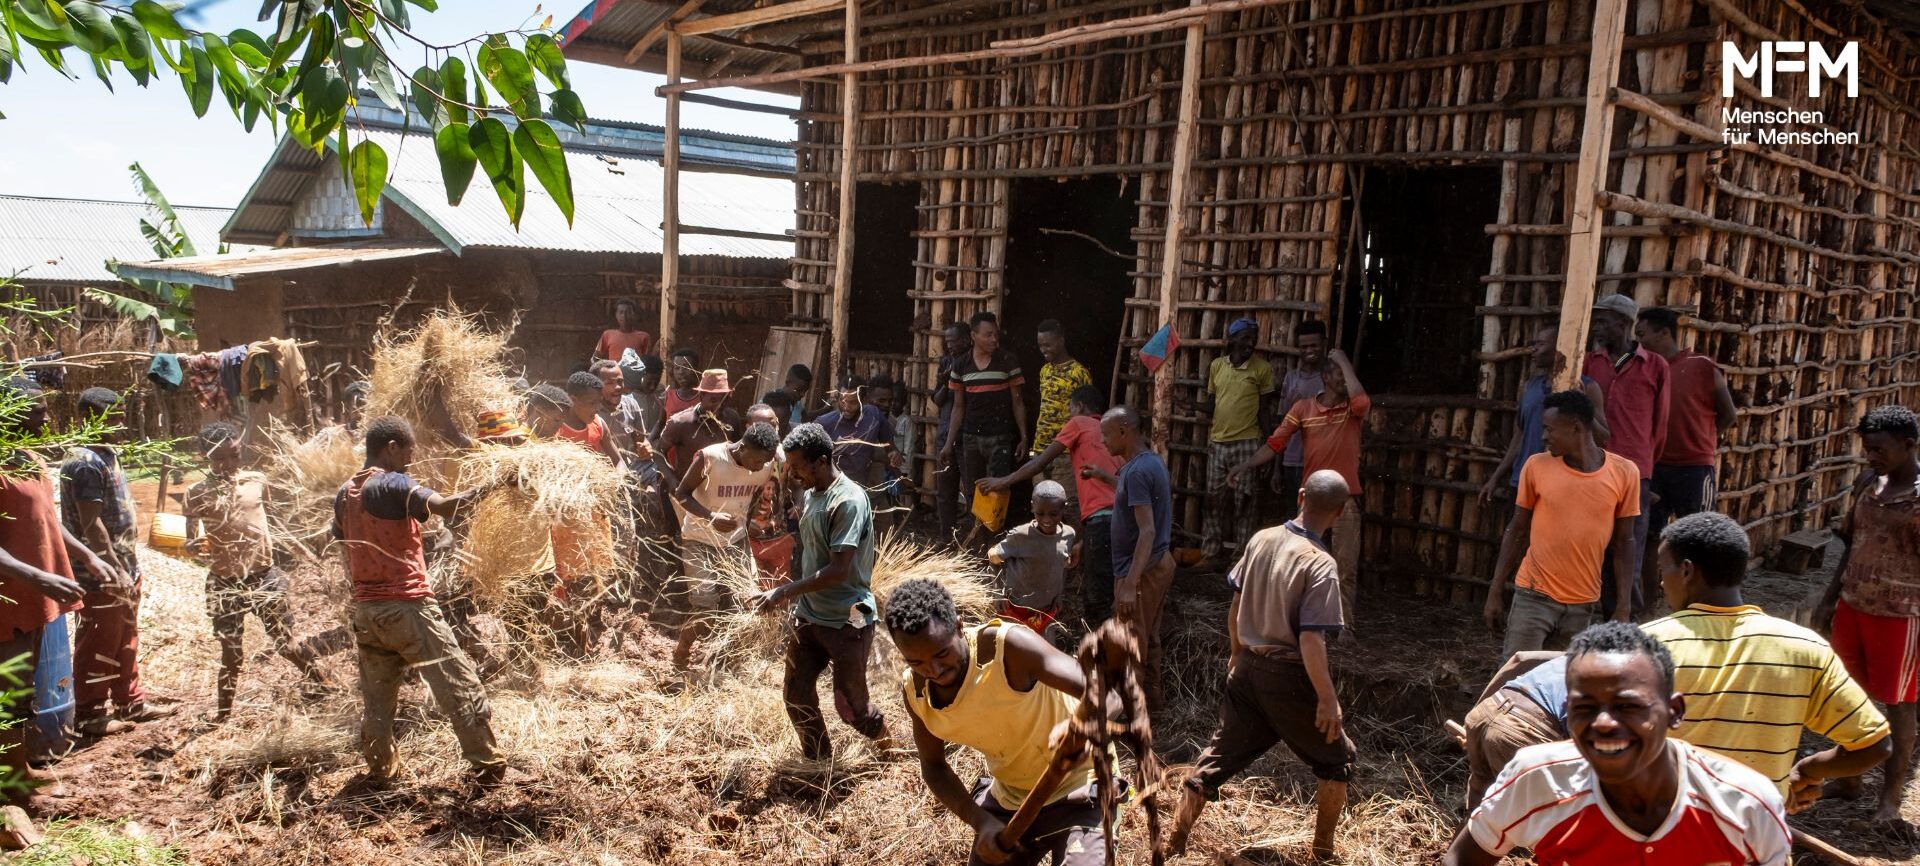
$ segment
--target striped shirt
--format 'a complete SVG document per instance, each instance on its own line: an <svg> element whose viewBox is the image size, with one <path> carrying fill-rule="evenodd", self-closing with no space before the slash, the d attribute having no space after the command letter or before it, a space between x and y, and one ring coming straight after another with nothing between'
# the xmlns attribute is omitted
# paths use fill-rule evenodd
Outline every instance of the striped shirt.
<svg viewBox="0 0 1920 866"><path fill-rule="evenodd" d="M1765 614L1758 606L1722 607L1698 604L1642 627L1649 634L1664 643L1676 661L1676 689L1686 697L1687 711L1676 734L1694 746L1723 754L1764 775L1784 795L1797 753L1803 727L1849 750L1866 747L1889 735L1889 724L1838 660L1827 642L1811 630Z"/></svg>
<svg viewBox="0 0 1920 866"><path fill-rule="evenodd" d="M1018 389L1024 385L1024 378L1017 360L1005 349L995 351L988 364L983 368L977 365L973 354L964 355L954 367L950 380L950 388L964 394L963 434L971 436L1010 436L1016 433L1013 416L1013 401L1018 398Z"/></svg>
<svg viewBox="0 0 1920 866"><path fill-rule="evenodd" d="M1499 857L1518 847L1530 848L1536 862L1545 866L1618 866L1788 866L1790 842L1782 798L1759 774L1726 758L1693 748L1681 740L1666 740L1679 763L1678 787L1670 814L1652 834L1640 835L1619 818L1609 805L1589 764L1570 741L1523 748L1501 773L1468 820L1467 829L1482 850Z"/></svg>

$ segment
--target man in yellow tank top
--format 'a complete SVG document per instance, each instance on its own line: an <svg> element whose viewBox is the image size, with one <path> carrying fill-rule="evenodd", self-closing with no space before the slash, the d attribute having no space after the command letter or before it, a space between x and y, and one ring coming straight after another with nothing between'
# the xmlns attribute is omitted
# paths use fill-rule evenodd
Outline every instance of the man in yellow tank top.
<svg viewBox="0 0 1920 866"><path fill-rule="evenodd" d="M1064 735L1086 686L1079 664L1025 626L994 621L980 626L962 627L953 599L938 582L916 578L897 587L885 605L885 625L908 667L902 679L923 777L940 803L971 826L976 834L969 864L1055 864L1059 866L1105 866L1105 846L1093 763L1090 754L1075 766L1013 850L1003 849L996 838L1048 767L1053 753L1050 742ZM971 789L955 774L945 755L948 742L966 746L983 754L989 775Z"/></svg>

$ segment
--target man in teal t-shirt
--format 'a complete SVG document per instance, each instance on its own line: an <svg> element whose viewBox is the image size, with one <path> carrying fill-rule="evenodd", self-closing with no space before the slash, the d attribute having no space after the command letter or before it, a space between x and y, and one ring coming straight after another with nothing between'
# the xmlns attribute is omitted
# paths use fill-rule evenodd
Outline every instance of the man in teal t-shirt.
<svg viewBox="0 0 1920 866"><path fill-rule="evenodd" d="M809 422L796 427L784 442L786 474L807 493L800 523L800 569L790 582L761 594L755 602L760 613L769 613L795 598L793 630L786 646L786 671L783 687L784 704L799 736L804 756L811 760L829 760L832 749L817 691L817 678L830 667L836 706L843 721L870 739L883 754L895 749L880 712L870 703L865 674L873 640L876 603L870 587L876 554L873 518L865 489L834 467L832 441L822 426Z"/></svg>

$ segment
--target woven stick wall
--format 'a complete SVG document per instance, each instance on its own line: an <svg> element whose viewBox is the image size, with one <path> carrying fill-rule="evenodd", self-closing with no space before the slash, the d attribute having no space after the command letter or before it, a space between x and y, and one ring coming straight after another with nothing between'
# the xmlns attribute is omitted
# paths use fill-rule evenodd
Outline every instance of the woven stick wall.
<svg viewBox="0 0 1920 866"><path fill-rule="evenodd" d="M1203 44L1196 144L1176 293L1175 407L1197 397L1207 362L1222 351L1224 323L1252 315L1277 366L1290 364L1291 327L1308 316L1342 329L1348 281L1361 279L1357 206L1370 169L1465 165L1497 170L1500 188L1476 321L1478 381L1458 393L1408 395L1379 380L1364 460L1370 564L1436 594L1466 593L1490 574L1506 510L1481 506L1476 494L1505 447L1534 329L1557 320L1571 169L1579 148L1593 4L1568 0L1285 0L1210 20ZM1620 82L1625 102L1615 121L1600 292L1629 292L1641 303L1698 308L1682 340L1726 365L1742 414L1721 461L1722 507L1747 522L1760 542L1830 517L1855 462L1848 428L1863 404L1918 396L1912 296L1915 250L1914 126L1920 51L1860 11L1821 3L1822 25L1796 0L1632 0ZM1073 46L1046 54L869 73L861 79L858 180L918 183L915 352L906 372L928 438L933 410L926 402L942 324L1003 302L1011 179L1120 174L1140 190L1133 289L1119 343L1136 348L1160 325L1160 279L1184 41L1179 29ZM1873 143L1853 150L1811 149L1800 158L1835 163L1822 172L1698 139L1672 117L1719 129L1718 41L1773 30L1795 38L1871 39L1861 84L1875 97L1822 106ZM1117 0L1025 4L961 0L929 13L910 2L867 7L862 61L983 49L992 43L1185 6ZM799 244L793 279L795 318L808 324L827 321L841 140L838 84L808 82L800 132ZM1176 407L1168 440L1183 532L1199 530L1208 429ZM839 60L838 22L821 19L766 28L771 35L805 35L810 64ZM1118 398L1144 405L1152 391L1142 370L1129 365Z"/></svg>

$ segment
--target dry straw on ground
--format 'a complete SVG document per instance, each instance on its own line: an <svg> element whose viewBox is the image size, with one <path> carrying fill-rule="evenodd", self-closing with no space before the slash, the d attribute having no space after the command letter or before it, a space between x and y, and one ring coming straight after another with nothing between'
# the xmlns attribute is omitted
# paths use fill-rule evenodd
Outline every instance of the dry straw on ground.
<svg viewBox="0 0 1920 866"><path fill-rule="evenodd" d="M330 530L333 520L333 502L339 487L364 465L364 451L344 427L327 427L307 438L285 425L274 424L258 444L262 458L261 470L268 477L274 496L274 507L269 510L277 547L316 558L331 540Z"/></svg>

